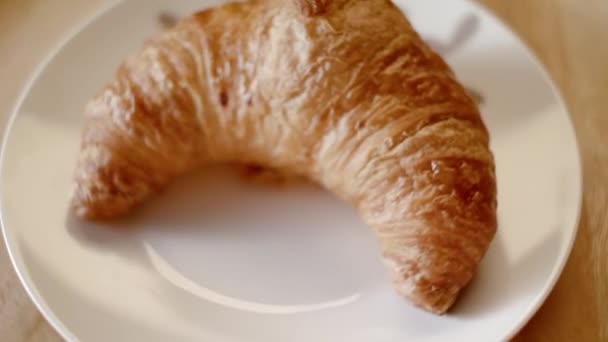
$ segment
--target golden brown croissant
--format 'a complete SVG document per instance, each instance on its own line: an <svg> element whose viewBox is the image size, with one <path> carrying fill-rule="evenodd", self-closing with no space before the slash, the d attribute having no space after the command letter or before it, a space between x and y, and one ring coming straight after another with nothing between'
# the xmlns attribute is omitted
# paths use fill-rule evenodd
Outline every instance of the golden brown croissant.
<svg viewBox="0 0 608 342"><path fill-rule="evenodd" d="M112 82L88 105L76 175L73 204L78 216L90 219L107 219L122 214L182 173L209 163L230 162L259 165L310 178L354 205L377 237L397 290L418 306L435 313L443 313L451 307L462 288L467 285L496 231L496 187L493 156L489 148L489 136L476 106L444 61L423 42L399 9L387 0L255 0L244 3L236 3L198 12L144 45L143 49L120 66Z"/></svg>

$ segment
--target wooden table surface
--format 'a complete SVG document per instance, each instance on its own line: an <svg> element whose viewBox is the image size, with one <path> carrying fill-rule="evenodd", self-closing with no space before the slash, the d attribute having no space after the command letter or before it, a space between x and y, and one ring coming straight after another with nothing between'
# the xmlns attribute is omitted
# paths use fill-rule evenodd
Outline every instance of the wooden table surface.
<svg viewBox="0 0 608 342"><path fill-rule="evenodd" d="M516 341L608 341L608 145L601 135L608 134L608 0L479 0L511 26L529 45L545 64L565 97L577 132L584 163L584 204L579 232L572 255L555 289L539 312L517 337ZM4 125L17 96L36 66L53 46L71 29L96 11L108 0L0 0L0 128ZM0 243L0 341L8 342L37 341L56 341L60 339L37 311L22 289L9 262L4 245Z"/></svg>

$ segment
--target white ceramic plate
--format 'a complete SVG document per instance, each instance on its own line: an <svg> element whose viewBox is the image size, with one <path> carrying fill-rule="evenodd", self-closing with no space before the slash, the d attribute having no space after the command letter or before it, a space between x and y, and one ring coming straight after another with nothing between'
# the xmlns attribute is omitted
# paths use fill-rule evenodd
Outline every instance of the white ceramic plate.
<svg viewBox="0 0 608 342"><path fill-rule="evenodd" d="M499 182L499 231L471 287L449 316L437 317L414 308L395 294L385 275L373 237L351 209L320 190L306 186L280 190L245 183L226 170L214 170L185 179L123 224L139 229L112 230L97 226L86 226L70 218L67 199L78 147L82 107L109 77L123 57L160 29L160 13L182 15L212 2L197 0L130 0L111 7L76 34L45 63L21 99L4 146L1 180L2 216L5 237L13 262L28 292L48 320L68 340L97 341L352 341L489 341L509 338L531 317L551 290L568 256L575 235L581 195L581 175L575 137L563 104L543 70L519 40L486 11L467 1L405 0L399 2L425 37L444 54L464 83L484 95L483 112L492 135Z"/></svg>

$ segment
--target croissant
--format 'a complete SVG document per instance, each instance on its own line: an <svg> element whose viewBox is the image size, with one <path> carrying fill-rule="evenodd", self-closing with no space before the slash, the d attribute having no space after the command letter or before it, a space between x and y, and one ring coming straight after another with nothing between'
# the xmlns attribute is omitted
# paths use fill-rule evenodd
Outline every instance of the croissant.
<svg viewBox="0 0 608 342"><path fill-rule="evenodd" d="M197 12L150 40L119 67L110 83L87 105L81 145L76 168L73 207L79 217L98 221L122 215L184 173L215 162L257 165L308 178L354 206L377 239L396 290L415 305L441 315L453 305L462 289L468 284L495 234L497 201L494 158L489 146L489 134L476 106L447 64L425 44L399 9L387 0L255 0L229 4Z"/></svg>

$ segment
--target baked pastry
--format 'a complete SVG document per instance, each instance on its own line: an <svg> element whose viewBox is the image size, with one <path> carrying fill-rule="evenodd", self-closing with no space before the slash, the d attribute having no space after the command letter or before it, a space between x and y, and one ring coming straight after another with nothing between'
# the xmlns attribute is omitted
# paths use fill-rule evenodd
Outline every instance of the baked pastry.
<svg viewBox="0 0 608 342"><path fill-rule="evenodd" d="M438 315L447 311L473 276L496 231L496 186L493 156L489 148L489 135L476 105L445 62L425 44L398 8L386 0L254 0L243 3L233 3L198 12L151 40L119 67L113 79L88 105L76 173L73 206L78 215L87 219L109 219L123 214L185 172L212 163L226 162L259 165L310 179L352 204L376 236L397 291L417 305Z"/></svg>

